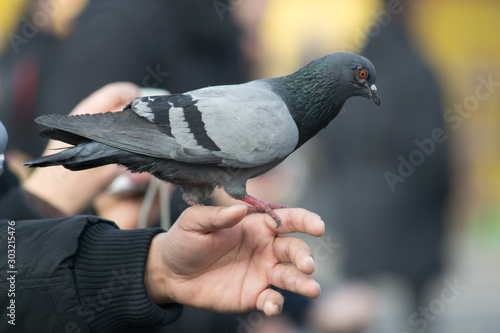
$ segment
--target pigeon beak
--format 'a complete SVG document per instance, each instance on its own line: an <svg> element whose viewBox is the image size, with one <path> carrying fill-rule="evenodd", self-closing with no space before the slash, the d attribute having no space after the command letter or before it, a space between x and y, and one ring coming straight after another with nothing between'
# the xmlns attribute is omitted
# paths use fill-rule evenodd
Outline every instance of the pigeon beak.
<svg viewBox="0 0 500 333"><path fill-rule="evenodd" d="M381 102L377 92L377 88L375 84L372 84L369 88L367 84L368 94L369 98L378 106L380 106Z"/></svg>

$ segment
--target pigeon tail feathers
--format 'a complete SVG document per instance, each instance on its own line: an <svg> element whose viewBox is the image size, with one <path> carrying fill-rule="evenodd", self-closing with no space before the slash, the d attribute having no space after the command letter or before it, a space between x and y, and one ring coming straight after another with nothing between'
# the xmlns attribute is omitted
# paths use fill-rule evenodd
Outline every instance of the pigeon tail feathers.
<svg viewBox="0 0 500 333"><path fill-rule="evenodd" d="M70 170L77 171L115 163L120 164L120 160L127 161L134 158L134 154L112 147L103 144L95 141L81 144L52 155L39 157L24 163L24 165L31 167L44 167L61 165Z"/></svg>

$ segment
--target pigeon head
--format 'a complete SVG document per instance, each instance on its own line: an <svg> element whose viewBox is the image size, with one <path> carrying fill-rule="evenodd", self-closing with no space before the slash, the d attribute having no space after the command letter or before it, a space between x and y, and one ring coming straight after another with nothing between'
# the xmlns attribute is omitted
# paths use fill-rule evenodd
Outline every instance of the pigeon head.
<svg viewBox="0 0 500 333"><path fill-rule="evenodd" d="M348 98L352 96L362 96L370 99L378 106L380 106L380 99L377 93L377 89L375 84L376 76L376 71L374 65L366 58L362 56L350 53L338 53L332 58L337 58L342 70L340 72L343 76L339 82L350 82L346 85L342 86L345 90L345 93Z"/></svg>
<svg viewBox="0 0 500 333"><path fill-rule="evenodd" d="M371 99L376 105L380 105L380 101L375 83L376 77L375 66L366 58L356 54L345 52L339 52L326 55L313 61L293 74L281 78L281 84L282 94L299 129L299 146L311 138L337 116L347 99L354 96L361 96Z"/></svg>
<svg viewBox="0 0 500 333"><path fill-rule="evenodd" d="M337 100L344 102L349 98L353 96L362 96L370 99L379 107L380 101L375 84L376 76L376 71L374 66L371 61L364 57L356 54L345 52L339 52L324 56L312 62L303 68L304 72L310 72L316 75L319 85L323 85L326 89L322 89L326 94L330 90Z"/></svg>

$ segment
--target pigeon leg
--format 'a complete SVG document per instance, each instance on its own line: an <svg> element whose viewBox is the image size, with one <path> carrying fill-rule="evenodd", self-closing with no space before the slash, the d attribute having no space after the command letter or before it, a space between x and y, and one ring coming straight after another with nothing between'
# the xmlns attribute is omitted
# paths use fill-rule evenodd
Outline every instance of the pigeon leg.
<svg viewBox="0 0 500 333"><path fill-rule="evenodd" d="M243 199L239 199L253 206L254 207L249 209L249 212L264 212L270 215L276 222L276 228L278 228L279 227L281 222L279 217L278 216L273 210L274 209L285 208L289 208L286 206L277 204L273 204L267 203L251 196L250 195L246 195Z"/></svg>
<svg viewBox="0 0 500 333"><path fill-rule="evenodd" d="M192 207L193 206L202 205L204 204L201 204L194 200L190 199L186 199L185 201L188 205Z"/></svg>
<svg viewBox="0 0 500 333"><path fill-rule="evenodd" d="M266 203L270 209L271 208L272 210L276 209L287 208L291 208L288 206L278 204ZM251 213L261 212L264 210L262 209L254 206L248 208L248 212Z"/></svg>

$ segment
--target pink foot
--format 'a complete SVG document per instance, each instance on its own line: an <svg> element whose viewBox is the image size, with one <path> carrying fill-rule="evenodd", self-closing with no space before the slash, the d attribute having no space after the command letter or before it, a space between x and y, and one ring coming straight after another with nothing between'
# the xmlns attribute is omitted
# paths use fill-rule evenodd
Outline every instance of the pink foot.
<svg viewBox="0 0 500 333"><path fill-rule="evenodd" d="M253 207L249 208L249 212L251 213L258 212L264 212L270 215L276 222L277 223L276 228L278 228L279 227L281 222L279 217L278 216L273 210L274 209L284 208L288 208L287 206L276 204L267 203L251 196L246 194L245 198L241 199L239 200L241 200L253 206Z"/></svg>

